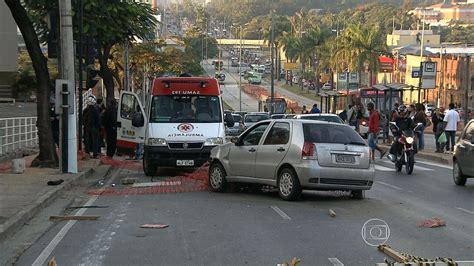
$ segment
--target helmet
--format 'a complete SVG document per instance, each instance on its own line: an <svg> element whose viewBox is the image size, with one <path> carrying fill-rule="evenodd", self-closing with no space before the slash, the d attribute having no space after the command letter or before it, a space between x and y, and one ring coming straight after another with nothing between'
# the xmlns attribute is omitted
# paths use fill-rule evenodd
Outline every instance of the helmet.
<svg viewBox="0 0 474 266"><path fill-rule="evenodd" d="M398 112L401 113L403 113L407 111L407 107L404 105L400 105L398 108Z"/></svg>

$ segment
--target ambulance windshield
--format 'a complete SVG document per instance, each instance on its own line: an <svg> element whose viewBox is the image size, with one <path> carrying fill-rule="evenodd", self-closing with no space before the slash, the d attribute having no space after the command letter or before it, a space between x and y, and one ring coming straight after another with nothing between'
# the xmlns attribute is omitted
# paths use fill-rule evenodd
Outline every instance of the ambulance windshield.
<svg viewBox="0 0 474 266"><path fill-rule="evenodd" d="M223 120L221 112L221 106L219 98L215 96L183 95L165 95L161 96L154 96L152 102L151 106L150 123L168 123L172 122L181 123L185 122L192 123L211 123L222 122Z"/></svg>

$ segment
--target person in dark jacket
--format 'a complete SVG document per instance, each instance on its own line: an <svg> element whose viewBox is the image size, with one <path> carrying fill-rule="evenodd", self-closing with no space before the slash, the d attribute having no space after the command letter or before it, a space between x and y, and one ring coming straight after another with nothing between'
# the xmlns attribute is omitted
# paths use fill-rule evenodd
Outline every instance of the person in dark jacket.
<svg viewBox="0 0 474 266"><path fill-rule="evenodd" d="M111 101L111 102L107 107L103 115L103 125L105 129L106 133L106 140L107 150L106 155L109 157L113 157L116 151L117 131L117 103L115 99Z"/></svg>
<svg viewBox="0 0 474 266"><path fill-rule="evenodd" d="M90 153L93 153L93 158L98 158L98 151L97 151L99 136L100 120L99 113L95 105L95 99L91 98L90 97L87 108L84 110L83 117L84 133L85 151L88 156L90 156Z"/></svg>
<svg viewBox="0 0 474 266"><path fill-rule="evenodd" d="M438 140L441 135L444 131L445 126L444 119L444 108L440 107L442 108L437 108L432 116L433 133L435 134L436 151L435 152L439 153L443 153L444 145L444 143L440 143Z"/></svg>
<svg viewBox="0 0 474 266"><path fill-rule="evenodd" d="M419 103L415 105L415 112L413 117L415 124L422 123L423 125L418 128L416 132L415 132L418 139L418 148L421 152L424 148L424 130L427 124L427 118L425 113L423 109L424 105Z"/></svg>

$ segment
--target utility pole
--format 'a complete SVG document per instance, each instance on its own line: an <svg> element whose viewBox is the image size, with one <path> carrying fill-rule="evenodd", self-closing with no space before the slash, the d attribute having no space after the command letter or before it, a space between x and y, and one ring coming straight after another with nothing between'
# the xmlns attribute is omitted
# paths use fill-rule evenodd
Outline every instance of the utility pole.
<svg viewBox="0 0 474 266"><path fill-rule="evenodd" d="M239 55L239 110L241 113L242 109L242 77L241 73L242 59L242 26L239 26L239 36L240 40Z"/></svg>
<svg viewBox="0 0 474 266"><path fill-rule="evenodd" d="M466 67L465 86L465 90L464 113L464 125L466 126L469 121L468 104L469 100L470 82L470 62L471 58L469 54L467 54L466 57Z"/></svg>
<svg viewBox="0 0 474 266"><path fill-rule="evenodd" d="M271 51L271 89L270 114L272 115L274 112L274 73L275 75L274 66L274 52L275 54L274 47L274 10L272 10L271 19L271 43L270 47Z"/></svg>
<svg viewBox="0 0 474 266"><path fill-rule="evenodd" d="M418 103L420 103L421 97L422 84L423 70L423 57L424 41L424 37L425 19L425 11L423 11L422 30L421 44L420 57L420 72L419 76L418 93ZM426 95L424 95L425 97L426 99Z"/></svg>
<svg viewBox="0 0 474 266"><path fill-rule="evenodd" d="M78 134L79 140L78 145L78 149L82 151L82 137L83 119L82 115L83 105L83 49L84 45L83 26L83 9L84 1L80 0L79 3L80 7L79 8L79 43L78 48L79 60L78 69L79 67L79 72L78 76L79 80L79 90L78 95L79 99L78 102L79 106L78 110L79 128Z"/></svg>
<svg viewBox="0 0 474 266"><path fill-rule="evenodd" d="M61 158L60 163L62 173L78 173L77 162L77 140L76 131L77 133L76 123L75 100L72 102L63 104L63 112L61 122ZM74 58L72 13L71 0L59 0L60 24L60 44L61 44L60 71L61 79L72 81L72 84L75 84L74 79L75 79ZM68 88L68 93L75 95L75 88ZM72 108L74 111L72 114L68 113L68 109Z"/></svg>
<svg viewBox="0 0 474 266"><path fill-rule="evenodd" d="M129 59L128 44L128 40L126 40L124 44L124 66L125 70L124 83L124 89L125 91L129 91Z"/></svg>

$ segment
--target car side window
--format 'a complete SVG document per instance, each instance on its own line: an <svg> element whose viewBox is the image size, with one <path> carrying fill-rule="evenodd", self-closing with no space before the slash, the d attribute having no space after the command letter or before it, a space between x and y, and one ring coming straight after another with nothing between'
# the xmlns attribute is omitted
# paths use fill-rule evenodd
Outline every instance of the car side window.
<svg viewBox="0 0 474 266"><path fill-rule="evenodd" d="M136 112L140 112L139 106L135 96L130 94L123 94L122 97L121 108L120 113L122 118L126 119L131 120L134 115Z"/></svg>
<svg viewBox="0 0 474 266"><path fill-rule="evenodd" d="M274 125L271 129L265 140L264 145L280 145L287 144L289 140L290 132L290 127L289 123L278 122L274 124Z"/></svg>
<svg viewBox="0 0 474 266"><path fill-rule="evenodd" d="M270 123L264 123L266 124L261 124L250 131L243 137L242 142L243 145L246 146L258 145L258 144L269 124Z"/></svg>
<svg viewBox="0 0 474 266"><path fill-rule="evenodd" d="M472 139L474 135L474 122L473 122L469 124L467 129L466 130L464 135L463 140L470 142L471 142Z"/></svg>

